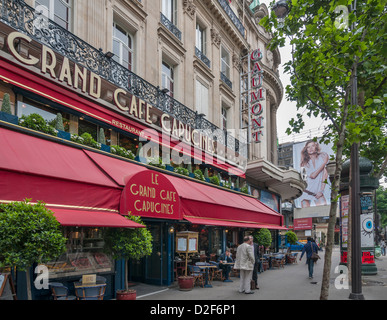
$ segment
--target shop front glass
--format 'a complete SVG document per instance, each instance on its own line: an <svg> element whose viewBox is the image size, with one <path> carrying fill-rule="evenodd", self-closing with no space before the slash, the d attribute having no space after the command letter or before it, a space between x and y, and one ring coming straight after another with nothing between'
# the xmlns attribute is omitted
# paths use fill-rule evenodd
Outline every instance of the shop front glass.
<svg viewBox="0 0 387 320"><path fill-rule="evenodd" d="M67 239L66 247L67 251L54 261L52 261L46 264L49 271L49 278L54 279L68 277L81 276L86 274L110 273L114 272L114 263L111 257L103 251L104 246L103 233L103 228L86 228L64 227L64 235Z"/></svg>

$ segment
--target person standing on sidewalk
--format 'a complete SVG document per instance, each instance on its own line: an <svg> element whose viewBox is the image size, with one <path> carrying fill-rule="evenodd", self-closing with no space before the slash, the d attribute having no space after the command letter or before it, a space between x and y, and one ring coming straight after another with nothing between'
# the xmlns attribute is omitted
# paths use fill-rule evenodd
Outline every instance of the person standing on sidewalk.
<svg viewBox="0 0 387 320"><path fill-rule="evenodd" d="M312 238L310 237L307 238L308 241L306 245L304 245L301 255L299 260L301 261L302 258L305 253L306 253L306 257L308 266L309 275L309 279L312 279L313 277L314 262L312 258L312 256L313 252L317 253L318 252L318 248L316 243L312 241Z"/></svg>
<svg viewBox="0 0 387 320"><path fill-rule="evenodd" d="M253 242L254 240L253 236L251 235L250 234L250 239L253 243L253 251L255 260L253 272L252 279L255 283L255 289L259 289L258 284L258 280L259 262L260 264L259 257L260 259L259 252L259 246L257 243Z"/></svg>
<svg viewBox="0 0 387 320"><path fill-rule="evenodd" d="M237 247L236 259L235 263L234 268L240 270L240 285L239 292L247 294L254 294L254 291L251 291L251 286L250 286L255 262L253 250L252 241L250 237L246 236L244 239L244 243Z"/></svg>

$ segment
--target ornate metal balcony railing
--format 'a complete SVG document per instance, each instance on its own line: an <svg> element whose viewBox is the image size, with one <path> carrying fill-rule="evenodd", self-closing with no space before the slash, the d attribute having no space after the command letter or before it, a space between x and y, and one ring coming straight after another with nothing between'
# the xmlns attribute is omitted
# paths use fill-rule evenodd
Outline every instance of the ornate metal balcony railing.
<svg viewBox="0 0 387 320"><path fill-rule="evenodd" d="M160 20L163 25L173 34L181 41L182 35L180 30L165 16L161 13L160 14Z"/></svg>
<svg viewBox="0 0 387 320"><path fill-rule="evenodd" d="M243 36L245 36L245 29L242 23L233 11L226 0L218 0L218 2L221 6L232 21L236 27L242 35Z"/></svg>
<svg viewBox="0 0 387 320"><path fill-rule="evenodd" d="M97 49L54 22L44 17L41 13L36 11L22 0L0 0L0 21L6 24L14 29L27 35L33 39L49 47L58 53L66 57L117 86L122 88L131 94L136 96L180 121L196 129L210 130L212 132L219 132L221 129L202 117L196 112L164 93L157 87L151 84L112 59L107 58L102 51ZM227 134L222 137L219 136L217 141L226 146L228 141L235 140L235 148L232 149L247 158L247 147L230 135Z"/></svg>
<svg viewBox="0 0 387 320"><path fill-rule="evenodd" d="M228 78L223 72L220 72L220 77L223 82L229 87L230 87L231 90L232 88L232 83Z"/></svg>
<svg viewBox="0 0 387 320"><path fill-rule="evenodd" d="M196 46L195 48L195 55L209 68L211 68L211 63L209 59L204 55L205 54L200 51L202 50L199 50Z"/></svg>

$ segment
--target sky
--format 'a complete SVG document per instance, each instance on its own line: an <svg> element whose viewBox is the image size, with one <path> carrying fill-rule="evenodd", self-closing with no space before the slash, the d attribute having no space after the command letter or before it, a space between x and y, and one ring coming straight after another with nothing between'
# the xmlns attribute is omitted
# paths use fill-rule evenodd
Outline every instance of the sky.
<svg viewBox="0 0 387 320"><path fill-rule="evenodd" d="M284 88L284 95L277 112L277 130L279 143L303 141L309 139L307 138L316 136L323 131L325 122L320 118L310 117L304 115L305 128L300 134L287 135L286 130L289 126L289 122L291 118L296 117L296 114L302 112L306 113L305 109L297 111L295 102L287 101L285 90L286 86L290 84L290 75L285 73L284 72L284 64L291 60L291 47L288 41L286 46L279 48L281 56L281 64L279 67L280 74L279 76ZM271 0L260 0L260 3L265 3L270 11L270 4Z"/></svg>

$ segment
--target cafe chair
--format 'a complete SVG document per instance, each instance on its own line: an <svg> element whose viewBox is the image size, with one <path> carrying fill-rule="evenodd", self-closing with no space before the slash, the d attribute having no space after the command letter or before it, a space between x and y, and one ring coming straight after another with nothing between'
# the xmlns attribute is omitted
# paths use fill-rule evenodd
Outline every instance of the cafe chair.
<svg viewBox="0 0 387 320"><path fill-rule="evenodd" d="M284 268L285 260L285 256L283 255L278 255L272 259L272 265L273 269L275 267L281 268L280 267Z"/></svg>
<svg viewBox="0 0 387 320"><path fill-rule="evenodd" d="M102 285L88 286L80 287L76 287L75 290L77 298L77 300L103 300L104 295L106 287L106 284L100 284Z"/></svg>
<svg viewBox="0 0 387 320"><path fill-rule="evenodd" d="M194 277L194 285L198 283L198 282L201 283L201 286L204 287L204 279L205 275L203 271L197 266L189 265L188 268L189 266L190 275Z"/></svg>
<svg viewBox="0 0 387 320"><path fill-rule="evenodd" d="M211 282L213 279L217 279L223 281L224 279L223 274L223 270L219 267L219 263L212 261L209 262L217 267L215 270L215 268L211 269Z"/></svg>
<svg viewBox="0 0 387 320"><path fill-rule="evenodd" d="M77 298L74 296L69 296L69 289L61 283L50 283L49 286L51 290L52 294L54 300L74 300Z"/></svg>

